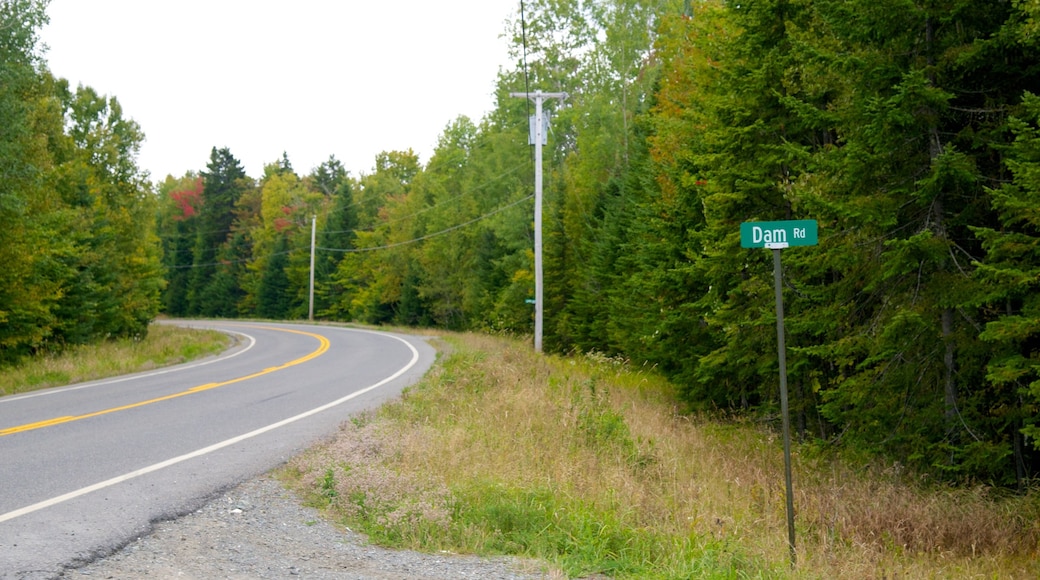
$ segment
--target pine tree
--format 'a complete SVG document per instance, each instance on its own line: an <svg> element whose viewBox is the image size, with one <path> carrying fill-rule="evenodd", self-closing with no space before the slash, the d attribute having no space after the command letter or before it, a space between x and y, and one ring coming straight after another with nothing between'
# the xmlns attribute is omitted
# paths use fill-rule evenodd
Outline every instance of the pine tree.
<svg viewBox="0 0 1040 580"><path fill-rule="evenodd" d="M320 187L322 192L329 191L332 198L328 213L318 234L317 243L322 249L318 250L316 261L316 285L315 310L318 315L340 319L345 317L338 307L338 297L342 294L343 290L336 280L335 274L346 253L354 247L355 232L358 226L357 211L353 193L355 189L354 181L344 172L339 181L316 179L320 183L328 183Z"/></svg>
<svg viewBox="0 0 1040 580"><path fill-rule="evenodd" d="M284 236L278 236L273 252L267 261L262 274L257 297L256 314L261 317L275 319L284 319L288 317L292 305L289 280L286 270L289 262L288 255L289 246Z"/></svg>
<svg viewBox="0 0 1040 580"><path fill-rule="evenodd" d="M178 180L169 175L158 187L159 205L157 227L163 250L163 263L166 273L166 287L163 293L163 311L170 316L186 316L188 311L188 289L193 261L192 250L197 233L197 221L196 216L201 203L202 181L200 177L190 172Z"/></svg>
<svg viewBox="0 0 1040 580"><path fill-rule="evenodd" d="M218 149L213 147L206 171L201 173L203 181L202 202L199 210L197 234L193 251L194 262L188 292L188 313L194 315L223 310L221 306L207 303L207 298L211 299L219 295L219 288L207 289L214 277L222 247L230 237L235 216L234 210L239 199L252 185L240 163L227 148Z"/></svg>
<svg viewBox="0 0 1040 580"><path fill-rule="evenodd" d="M357 223L353 197L353 180L340 161L331 156L310 173L305 180L306 187L314 199L315 205L319 207L316 243L318 248L315 259L315 316L320 317L336 317L333 296L338 293L333 280L333 275L346 250L352 248L354 233Z"/></svg>
<svg viewBox="0 0 1040 580"><path fill-rule="evenodd" d="M987 381L1006 393L999 416L1008 427L1010 448L1014 456L1014 473L1021 485L1036 468L1036 455L1027 453L1022 433L1031 437L1033 446L1040 447L1040 424L1037 411L1040 397L1040 295L1037 291L1040 278L1040 215L1036 202L1040 188L1040 97L1026 92L1021 114L1009 120L1016 137L1008 152L1007 164L1015 179L991 192L994 206L1000 218L1000 227L981 227L976 230L986 253L986 260L979 264L976 274L988 290L981 303L992 309L993 317L979 337L994 347L987 368Z"/></svg>

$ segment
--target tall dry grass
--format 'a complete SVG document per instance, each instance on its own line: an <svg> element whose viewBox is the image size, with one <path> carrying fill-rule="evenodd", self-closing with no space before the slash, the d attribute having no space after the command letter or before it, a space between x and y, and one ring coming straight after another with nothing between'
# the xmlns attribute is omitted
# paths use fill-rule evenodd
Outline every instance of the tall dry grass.
<svg viewBox="0 0 1040 580"><path fill-rule="evenodd" d="M290 470L309 494L329 509L392 545L474 552L512 552L548 559L570 574L605 572L617 577L992 578L1036 578L1040 523L1037 495L1007 496L985 489L937 489L919 485L895 469L860 467L795 452L795 476L798 566L792 570L788 565L782 454L775 434L752 423L718 422L681 413L670 386L657 376L602 357L561 358L535 355L527 345L501 338L470 334L450 337L451 351L418 386L377 415L347 424L337 440L293 461ZM539 543L537 534L551 538L559 527L562 539Z"/></svg>

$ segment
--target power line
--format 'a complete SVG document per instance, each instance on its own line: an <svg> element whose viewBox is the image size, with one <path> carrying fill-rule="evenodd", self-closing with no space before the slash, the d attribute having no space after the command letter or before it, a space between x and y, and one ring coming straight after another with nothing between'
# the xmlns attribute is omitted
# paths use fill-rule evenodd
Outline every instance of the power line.
<svg viewBox="0 0 1040 580"><path fill-rule="evenodd" d="M445 234L485 219L534 197L530 195L474 219L458 225L414 239L385 246L366 248L340 249L315 246L317 250L348 253L379 250L414 243ZM503 178L511 175L523 169L523 165L517 165L477 186L466 192L440 202L409 215L387 222L383 222L375 227L381 226L402 221L457 200L469 194L480 190ZM165 266L170 270L176 270L230 265L255 262L255 257L230 260L225 260L201 264L186 264L170 266ZM321 232L322 234L351 233L374 231L374 226L373 228ZM165 239L195 237L199 237L199 233L188 232L183 234L175 234ZM300 249L293 249L274 253L266 255L271 256L297 253ZM229 233L243 231L236 228L228 230L214 231L205 233ZM215 252L219 251L226 246L221 245L210 250ZM353 199L350 205L357 205L357 200Z"/></svg>
<svg viewBox="0 0 1040 580"><path fill-rule="evenodd" d="M382 250L411 244L437 237L460 229L486 219L529 200L533 199L535 195L528 195L504 206L460 224L410 240L380 246L364 248L350 248L344 249L315 246L316 250L347 253L356 253ZM191 264L175 266L167 266L168 269L182 269L221 266L255 262L257 258L243 258L232 260L226 260L204 264ZM298 248L267 254L267 256L285 255L297 253L303 250Z"/></svg>
<svg viewBox="0 0 1040 580"><path fill-rule="evenodd" d="M252 258L243 258L231 260L226 260L204 264L190 264L171 266L166 266L167 269L183 269L208 267L246 263L250 263L255 261L259 258L250 257ZM288 250L270 253L265 255L267 257L281 255L287 255L299 251L297 248L292 250Z"/></svg>
<svg viewBox="0 0 1040 580"><path fill-rule="evenodd" d="M361 229L340 230L319 232L320 235L330 235L344 233L356 233L362 231L373 231L378 227L406 220L426 212L467 196L481 191L497 181L514 174L525 168L524 164L518 164L512 168L492 178L481 184L468 189L462 193L438 202L433 205L418 210L410 214L386 221ZM358 205L357 200L352 200L349 207Z"/></svg>
<svg viewBox="0 0 1040 580"><path fill-rule="evenodd" d="M380 246L364 248L350 248L344 249L315 246L316 250L347 253L356 253L374 251L392 248L415 243L443 235L484 220L524 202L532 199L536 196L532 194L524 197L490 212L460 224L410 240ZM169 270L187 269L230 265L255 262L259 258L252 257L230 260L225 260L203 264L189 264L165 266ZM289 250L269 253L265 257L294 254L303 251L297 248ZM338 233L351 232L366 232L371 230L346 230ZM213 249L218 251L223 247Z"/></svg>
<svg viewBox="0 0 1040 580"><path fill-rule="evenodd" d="M203 231L189 231L181 233L175 232L161 236L165 239L183 239L199 237L209 237L215 234L223 234L234 233L241 230L234 228L230 229Z"/></svg>
<svg viewBox="0 0 1040 580"><path fill-rule="evenodd" d="M533 198L535 195L529 195L525 197L478 217L468 221L446 229L409 240L380 246L364 248L349 248L345 249L318 247L316 249L327 251L349 253L356 253L373 251L387 249L415 243L446 234L483 220Z"/></svg>

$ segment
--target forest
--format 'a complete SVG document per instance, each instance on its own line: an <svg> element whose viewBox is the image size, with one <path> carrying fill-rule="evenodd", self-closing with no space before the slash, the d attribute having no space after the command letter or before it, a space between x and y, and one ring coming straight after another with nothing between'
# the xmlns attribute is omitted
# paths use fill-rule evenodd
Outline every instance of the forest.
<svg viewBox="0 0 1040 580"><path fill-rule="evenodd" d="M1040 469L1040 120L1040 93L1040 1L1023 0L525 0L509 22L506 37L516 64L493 78L497 104L483 119L450 119L428 161L409 150L380 152L371 171L352 176L334 156L303 173L293 168L288 152L251 177L229 149L213 146L207 166L153 182L134 163L143 133L112 98L52 77L36 43L46 4L32 0L0 2L0 253L0 365L30 354L109 337L140 336L159 313L177 317L308 318L312 222L315 228L315 319L530 335L533 328L533 154L527 138L534 106L513 92L567 92L567 100L546 100L550 131L544 151L545 349L557 353L597 353L658 371L677 385L684 404L694 411L780 424L771 252L740 248L741 222L816 219L819 245L783 252L791 417L800 440L897 462L940 481L1026 488Z"/></svg>

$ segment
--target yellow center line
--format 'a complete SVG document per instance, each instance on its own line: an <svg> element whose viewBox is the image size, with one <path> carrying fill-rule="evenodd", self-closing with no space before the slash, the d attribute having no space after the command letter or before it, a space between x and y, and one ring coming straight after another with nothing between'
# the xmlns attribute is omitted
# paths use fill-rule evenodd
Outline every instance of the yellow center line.
<svg viewBox="0 0 1040 580"><path fill-rule="evenodd" d="M185 396L252 379L297 365L311 360L325 353L330 347L330 341L323 336L308 332L282 328L258 326L252 326L254 328L293 333L313 337L319 341L319 347L311 353L278 366L270 367L258 372L217 383L208 383L190 388L186 390L168 395L125 405L76 416L65 416L3 429L0 429L0 437L99 416L140 407Z"/></svg>

